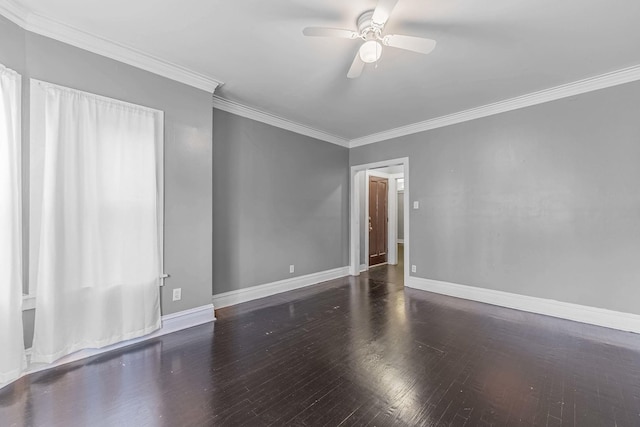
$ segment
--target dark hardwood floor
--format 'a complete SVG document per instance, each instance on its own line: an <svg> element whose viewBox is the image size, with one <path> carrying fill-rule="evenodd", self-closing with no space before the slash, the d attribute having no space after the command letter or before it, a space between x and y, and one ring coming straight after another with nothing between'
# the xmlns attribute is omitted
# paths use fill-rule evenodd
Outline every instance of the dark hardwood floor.
<svg viewBox="0 0 640 427"><path fill-rule="evenodd" d="M219 426L305 425L510 426L640 426L640 336L402 288L402 275L398 268L382 266L358 277L345 278L217 311L218 321L26 377L0 391L0 426Z"/></svg>

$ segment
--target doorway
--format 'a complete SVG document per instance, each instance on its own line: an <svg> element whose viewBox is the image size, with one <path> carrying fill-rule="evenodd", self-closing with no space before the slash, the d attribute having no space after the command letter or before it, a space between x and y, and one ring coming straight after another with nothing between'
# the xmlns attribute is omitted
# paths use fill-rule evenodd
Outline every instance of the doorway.
<svg viewBox="0 0 640 427"><path fill-rule="evenodd" d="M409 163L408 158L400 158L377 162L351 166L350 188L350 274L356 276L378 262L385 263L379 259L381 252L385 252L387 263L395 265L402 270L405 278L409 278L409 241L410 237L409 228L409 209L403 209L402 218L397 218L399 201L399 197L405 207L409 205ZM377 242L384 241L384 236L376 237L376 243L370 244L374 239L368 226L368 213L369 205L373 205L374 201L370 200L370 196L373 192L368 191L371 176L380 176L376 169L381 170L383 168L392 168L394 172L381 175L388 179L387 186L387 205L394 205L389 206L387 218L382 224L388 220L387 227L386 251L381 250ZM398 240L398 223L402 223L403 236L401 245L396 244ZM402 180L403 188L401 193L397 191L398 178ZM370 255L374 255L373 259L370 264ZM376 189L379 184L375 183Z"/></svg>
<svg viewBox="0 0 640 427"><path fill-rule="evenodd" d="M368 218L369 246L369 267L385 263L387 262L388 235L388 179L371 175L369 177L369 195Z"/></svg>

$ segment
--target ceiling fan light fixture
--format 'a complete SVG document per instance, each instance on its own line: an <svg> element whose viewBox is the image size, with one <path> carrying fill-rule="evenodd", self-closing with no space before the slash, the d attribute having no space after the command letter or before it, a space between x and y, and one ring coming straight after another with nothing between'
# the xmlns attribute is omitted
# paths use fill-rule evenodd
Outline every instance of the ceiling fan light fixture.
<svg viewBox="0 0 640 427"><path fill-rule="evenodd" d="M382 51L382 45L378 41L374 40L369 40L362 44L359 50L359 54L362 61L366 63L372 63L378 61L381 55Z"/></svg>
<svg viewBox="0 0 640 427"><path fill-rule="evenodd" d="M367 64L375 63L377 68L377 61L381 58L383 46L387 46L390 49L401 49L426 55L432 52L436 45L436 41L420 37L385 33L385 26L392 11L399 0L377 0L376 9L364 11L356 20L357 30L341 29L326 27L305 27L302 32L305 36L322 37L332 37L356 40L361 44L355 54L346 78L353 79L359 77Z"/></svg>

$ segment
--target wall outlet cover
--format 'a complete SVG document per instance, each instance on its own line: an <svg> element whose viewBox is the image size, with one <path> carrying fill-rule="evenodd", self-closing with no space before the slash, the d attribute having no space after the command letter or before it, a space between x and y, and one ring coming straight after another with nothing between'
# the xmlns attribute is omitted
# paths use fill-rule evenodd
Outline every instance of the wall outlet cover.
<svg viewBox="0 0 640 427"><path fill-rule="evenodd" d="M417 271L416 265L411 265L411 272L414 273Z"/></svg>
<svg viewBox="0 0 640 427"><path fill-rule="evenodd" d="M173 301L177 301L181 300L181 288L177 288L173 289Z"/></svg>
<svg viewBox="0 0 640 427"><path fill-rule="evenodd" d="M289 268L289 273L294 273L295 269L294 265L290 265Z"/></svg>

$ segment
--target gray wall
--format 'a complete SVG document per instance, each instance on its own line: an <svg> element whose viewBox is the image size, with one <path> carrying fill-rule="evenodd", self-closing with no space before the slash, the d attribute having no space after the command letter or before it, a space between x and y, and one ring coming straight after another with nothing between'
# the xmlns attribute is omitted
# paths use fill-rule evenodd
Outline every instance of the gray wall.
<svg viewBox="0 0 640 427"><path fill-rule="evenodd" d="M354 149L350 153L350 165L408 156L410 163L410 198L420 201L420 210L410 210L411 264L418 266L415 276L640 314L640 184L640 82L636 82Z"/></svg>
<svg viewBox="0 0 640 427"><path fill-rule="evenodd" d="M34 78L162 110L165 114L165 270L171 275L162 291L162 314L167 314L212 303L212 98L211 94L45 37L26 32L0 16L0 37L2 41L0 62L23 73L24 111L28 113L28 94L29 78ZM25 342L31 343L33 313L25 313ZM28 155L24 155L23 188L28 195ZM170 301L173 287L182 287L182 300L177 302ZM24 133L23 153L28 153L28 132ZM23 114L24 128L28 130L28 114ZM24 217L28 218L28 206L25 206ZM23 226L28 227L28 220L24 220Z"/></svg>
<svg viewBox="0 0 640 427"><path fill-rule="evenodd" d="M213 191L215 203L214 212L214 278L213 293L216 294L348 265L349 189L348 149L215 109L213 146L214 168ZM289 274L289 264L295 264L295 274Z"/></svg>
<svg viewBox="0 0 640 427"><path fill-rule="evenodd" d="M0 63L7 67L19 72L24 73L25 57L25 31L7 19L0 15L0 39L2 43L0 51Z"/></svg>
<svg viewBox="0 0 640 427"><path fill-rule="evenodd" d="M404 192L398 192L397 195L397 238L403 241L404 237Z"/></svg>

